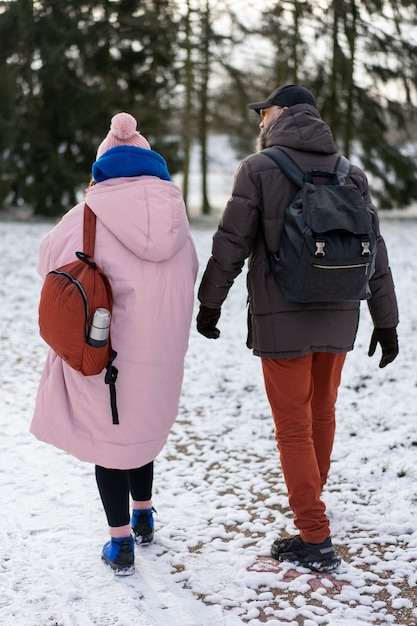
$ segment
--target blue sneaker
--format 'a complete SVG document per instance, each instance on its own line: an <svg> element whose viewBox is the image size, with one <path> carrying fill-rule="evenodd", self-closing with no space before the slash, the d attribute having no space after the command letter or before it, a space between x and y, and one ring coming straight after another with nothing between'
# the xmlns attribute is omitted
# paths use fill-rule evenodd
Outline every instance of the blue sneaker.
<svg viewBox="0 0 417 626"><path fill-rule="evenodd" d="M103 546L102 555L102 560L111 567L116 575L129 575L133 574L135 570L134 565L134 543L133 538L130 536L123 538L112 538Z"/></svg>
<svg viewBox="0 0 417 626"><path fill-rule="evenodd" d="M153 541L154 531L154 525L153 512L155 509L152 508L144 510L133 510L132 515L131 522L135 540L139 544L148 544Z"/></svg>

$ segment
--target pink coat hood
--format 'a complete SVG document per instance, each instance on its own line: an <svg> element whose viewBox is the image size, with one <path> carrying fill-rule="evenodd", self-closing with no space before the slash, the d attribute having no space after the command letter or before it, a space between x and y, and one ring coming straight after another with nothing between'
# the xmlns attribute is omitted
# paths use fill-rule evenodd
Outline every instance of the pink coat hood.
<svg viewBox="0 0 417 626"><path fill-rule="evenodd" d="M113 235L138 257L142 259L155 262L164 261L170 258L183 247L189 234L182 196L178 188L171 182L158 179L152 176L142 176L135 178L122 178L110 179L92 187L87 193L86 201L92 210L98 215L101 222L111 231ZM126 205L131 209L120 219L119 204L121 195Z"/></svg>

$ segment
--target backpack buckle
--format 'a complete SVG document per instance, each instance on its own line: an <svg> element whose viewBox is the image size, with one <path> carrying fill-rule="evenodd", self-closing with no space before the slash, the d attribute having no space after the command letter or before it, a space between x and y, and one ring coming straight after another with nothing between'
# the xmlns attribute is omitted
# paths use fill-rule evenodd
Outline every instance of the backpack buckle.
<svg viewBox="0 0 417 626"><path fill-rule="evenodd" d="M316 242L315 240L316 245L315 256L317 256L324 257L325 255L324 249L325 245L325 241L324 238L316 238Z"/></svg>
<svg viewBox="0 0 417 626"><path fill-rule="evenodd" d="M365 238L363 238L361 239L362 251L362 255L370 255L371 252L370 247L370 243L369 239Z"/></svg>

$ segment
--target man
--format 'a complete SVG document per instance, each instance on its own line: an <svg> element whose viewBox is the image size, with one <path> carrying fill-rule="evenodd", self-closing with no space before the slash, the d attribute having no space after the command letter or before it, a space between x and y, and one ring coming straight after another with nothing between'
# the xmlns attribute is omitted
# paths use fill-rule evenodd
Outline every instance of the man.
<svg viewBox="0 0 417 626"><path fill-rule="evenodd" d="M245 259L249 257L248 274L248 332L247 345L261 359L266 390L275 424L277 444L291 508L299 535L274 541L270 552L275 559L293 562L317 571L331 571L341 563L332 546L329 520L321 496L329 469L335 429L335 403L346 353L353 349L359 318L359 301L319 304L299 304L286 301L270 270L270 251L278 253L285 211L299 189L262 150L270 146L278 146L286 151L303 171L320 170L333 171L339 156L331 131L321 118L313 94L302 85L286 85L274 90L266 100L247 105L261 116L258 152L245 158L237 172L232 193L213 239L212 253L199 288L200 311L197 317L197 330L206 337L216 339L221 335L216 325L220 317L221 307L236 276L241 272ZM369 351L372 357L379 342L382 349L380 368L395 360L398 353L397 327L398 321L397 303L384 240L378 235L376 269L370 283L371 295L368 304L374 325ZM358 187L366 204L373 209L366 176L360 168L351 166L349 181Z"/></svg>

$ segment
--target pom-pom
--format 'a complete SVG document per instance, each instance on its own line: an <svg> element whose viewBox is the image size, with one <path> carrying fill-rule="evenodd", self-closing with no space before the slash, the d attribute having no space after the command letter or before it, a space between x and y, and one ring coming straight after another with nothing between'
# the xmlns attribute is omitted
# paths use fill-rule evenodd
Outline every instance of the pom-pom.
<svg viewBox="0 0 417 626"><path fill-rule="evenodd" d="M117 113L112 119L110 129L117 138L121 140L126 140L133 136L136 130L137 126L137 122L135 118L131 115L125 112Z"/></svg>

